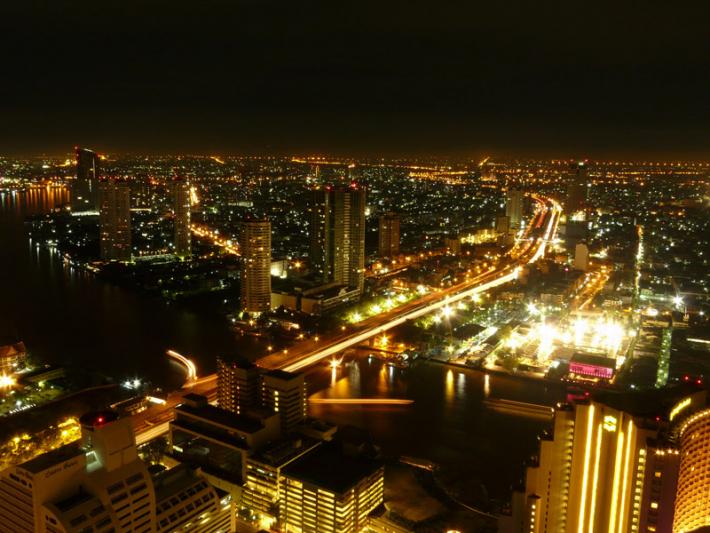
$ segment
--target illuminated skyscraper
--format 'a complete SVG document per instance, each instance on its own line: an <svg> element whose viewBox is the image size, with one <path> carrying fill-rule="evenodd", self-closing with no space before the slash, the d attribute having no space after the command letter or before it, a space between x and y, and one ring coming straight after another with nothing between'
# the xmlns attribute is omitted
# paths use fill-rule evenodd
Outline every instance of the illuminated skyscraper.
<svg viewBox="0 0 710 533"><path fill-rule="evenodd" d="M590 531L637 532L642 511L642 495L647 477L647 459L650 452L649 441L657 437L658 431L624 412L594 401L562 406L555 411L554 429L550 436L541 440L538 463L527 469L525 491L517 500L518 511L515 515L516 530L534 533L551 532L585 533ZM654 502L657 510L661 502Z"/></svg>
<svg viewBox="0 0 710 533"><path fill-rule="evenodd" d="M269 310L271 301L271 223L266 219L259 219L248 217L242 222L240 236L240 247L242 255L241 286L241 303L242 309L249 313L257 314Z"/></svg>
<svg viewBox="0 0 710 533"><path fill-rule="evenodd" d="M388 213L379 217L379 257L393 257L399 255L400 235L400 216L394 213Z"/></svg>
<svg viewBox="0 0 710 533"><path fill-rule="evenodd" d="M217 394L219 407L240 415L247 410L259 405L259 369L252 363L246 360L219 357L217 361L218 365Z"/></svg>
<svg viewBox="0 0 710 533"><path fill-rule="evenodd" d="M685 533L704 528L710 527L710 408L703 408L691 414L680 424L677 434L680 441L680 461L673 528L673 533ZM678 404L679 408L690 409L694 399L686 399Z"/></svg>
<svg viewBox="0 0 710 533"><path fill-rule="evenodd" d="M382 503L384 492L384 469L379 462L365 457L349 456L334 442L322 444L311 451L297 458L281 469L282 483L280 491L281 499L281 518L288 531L323 533L356 533L366 529L368 514Z"/></svg>
<svg viewBox="0 0 710 533"><path fill-rule="evenodd" d="M576 213L585 209L587 201L588 179L588 170L585 162L580 162L572 167L570 179L567 190L567 197L565 203L565 212L569 218Z"/></svg>
<svg viewBox="0 0 710 533"><path fill-rule="evenodd" d="M130 204L130 190L128 182L121 178L106 178L101 180L100 185L100 251L101 259L106 261L110 260L127 261L131 260L131 227Z"/></svg>
<svg viewBox="0 0 710 533"><path fill-rule="evenodd" d="M191 204L190 199L190 185L188 180L177 177L174 181L174 244L175 254L181 258L188 258L191 254L191 236L190 223L191 219L190 208Z"/></svg>
<svg viewBox="0 0 710 533"><path fill-rule="evenodd" d="M506 203L506 211L505 215L509 220L509 226L510 230L516 232L521 226L523 214L523 197L524 199L523 191L519 189L509 189L507 194Z"/></svg>
<svg viewBox="0 0 710 533"><path fill-rule="evenodd" d="M348 187L328 187L322 190L314 191L309 208L311 212L310 236L311 240L311 263L324 282L334 282L362 292L364 285L366 187L353 183Z"/></svg>
<svg viewBox="0 0 710 533"><path fill-rule="evenodd" d="M83 211L96 211L99 207L99 159L96 153L87 149L76 147L75 149L77 170L75 178L71 188L71 205L72 211L78 212Z"/></svg>
<svg viewBox="0 0 710 533"><path fill-rule="evenodd" d="M303 374L286 372L281 370L273 370L263 374L261 378L262 406L280 414L282 432L285 434L291 431L307 417L307 399L305 379Z"/></svg>
<svg viewBox="0 0 710 533"><path fill-rule="evenodd" d="M188 527L191 532L206 533L228 530L230 523L229 509L223 509L216 491L197 470L183 464L151 476L146 465L138 456L131 420L118 418L114 411L99 411L81 417L82 439L38 456L20 465L9 468L0 474L0 532L26 532L67 533L123 531L146 533L165 533Z"/></svg>

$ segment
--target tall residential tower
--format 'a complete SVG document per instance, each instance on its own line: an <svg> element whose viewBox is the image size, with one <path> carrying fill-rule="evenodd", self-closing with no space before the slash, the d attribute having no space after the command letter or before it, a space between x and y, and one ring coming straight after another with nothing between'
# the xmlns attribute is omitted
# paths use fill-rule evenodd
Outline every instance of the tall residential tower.
<svg viewBox="0 0 710 533"><path fill-rule="evenodd" d="M99 207L99 156L94 152L87 149L76 147L75 150L77 169L75 179L71 188L71 208L73 212L90 211L96 211Z"/></svg>
<svg viewBox="0 0 710 533"><path fill-rule="evenodd" d="M380 257L393 257L399 255L400 235L400 216L394 213L388 213L379 217L379 245L378 249Z"/></svg>
<svg viewBox="0 0 710 533"><path fill-rule="evenodd" d="M107 261L111 260L126 261L131 260L131 227L130 204L130 190L128 182L121 178L106 178L101 180L100 185L100 251L101 259Z"/></svg>
<svg viewBox="0 0 710 533"><path fill-rule="evenodd" d="M188 258L191 254L191 236L190 223L191 219L190 208L190 184L188 180L181 178L176 178L174 182L174 246L175 254L181 258Z"/></svg>
<svg viewBox="0 0 710 533"><path fill-rule="evenodd" d="M311 260L314 268L325 283L334 282L362 292L364 285L366 187L353 182L349 187L338 187L330 186L313 192L310 208L311 216L310 230L311 244Z"/></svg>
<svg viewBox="0 0 710 533"><path fill-rule="evenodd" d="M242 256L241 285L241 305L243 310L249 313L257 314L269 310L271 302L271 225L268 219L259 219L248 217L242 222L240 236L240 245Z"/></svg>

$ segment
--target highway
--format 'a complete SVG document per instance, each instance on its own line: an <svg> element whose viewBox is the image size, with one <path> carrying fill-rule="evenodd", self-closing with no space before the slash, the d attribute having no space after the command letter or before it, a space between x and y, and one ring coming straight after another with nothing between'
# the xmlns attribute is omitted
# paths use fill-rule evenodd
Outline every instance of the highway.
<svg viewBox="0 0 710 533"><path fill-rule="evenodd" d="M258 360L257 364L265 368L292 371L302 370L328 357L383 333L406 322L451 305L459 301L516 279L521 268L544 257L547 244L555 238L561 212L559 204L553 200L533 195L533 199L538 205L535 215L512 248L502 257L497 265L471 279L446 289L437 290L384 313L369 318L354 326L348 331L315 341L307 341L288 349L287 353L271 354ZM167 432L169 422L174 417L173 408L183 401L184 395L191 392L206 395L211 401L215 400L217 375L213 374L196 379L193 366L177 357L172 352L170 356L176 358L188 368L189 382L183 389L170 394L164 403L152 405L146 410L132 417L137 442L141 444Z"/></svg>
<svg viewBox="0 0 710 533"><path fill-rule="evenodd" d="M326 339L321 339L317 347L310 343L290 348L287 353L282 352L266 356L257 361L260 366L272 369L281 369L292 372L304 369L328 357L383 333L404 323L456 303L459 301L516 279L520 270L524 265L535 262L544 256L547 245L555 235L561 210L557 203L549 199L533 196L538 205L537 213L523 233L523 238L516 243L497 266L469 280L443 290L436 291L379 315L371 317L352 327L351 331Z"/></svg>

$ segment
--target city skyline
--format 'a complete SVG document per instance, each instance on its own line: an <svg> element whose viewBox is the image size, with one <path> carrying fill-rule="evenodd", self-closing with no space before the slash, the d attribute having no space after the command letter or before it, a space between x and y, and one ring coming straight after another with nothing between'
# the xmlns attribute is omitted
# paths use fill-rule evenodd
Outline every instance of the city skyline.
<svg viewBox="0 0 710 533"><path fill-rule="evenodd" d="M701 533L710 531L710 49L707 6L664 2L482 2L414 0L285 3L272 0L85 0L42 2L0 1L0 46L5 51L0 89L0 278L4 281L0 320L0 533Z"/></svg>

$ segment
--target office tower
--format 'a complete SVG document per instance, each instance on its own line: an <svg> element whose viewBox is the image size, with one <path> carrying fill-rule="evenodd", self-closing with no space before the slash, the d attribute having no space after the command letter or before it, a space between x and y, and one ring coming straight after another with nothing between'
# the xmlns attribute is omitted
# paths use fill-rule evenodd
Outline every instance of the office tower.
<svg viewBox="0 0 710 533"><path fill-rule="evenodd" d="M180 464L172 468L158 473L153 479L156 503L156 533L172 532L177 530L190 531L190 533L212 533L230 531L232 521L229 506L223 505L215 489L200 472L187 464Z"/></svg>
<svg viewBox="0 0 710 533"><path fill-rule="evenodd" d="M151 478L144 464L137 455L131 420L119 419L111 410L87 414L81 417L82 435L81 440L41 455L27 462L4 471L0 478L0 529L5 527L10 531L96 531L125 531L146 532L155 531L155 495Z"/></svg>
<svg viewBox="0 0 710 533"><path fill-rule="evenodd" d="M96 211L99 207L99 170L98 155L94 152L90 150L76 147L75 149L77 170L75 180L71 188L71 208L73 212L88 211Z"/></svg>
<svg viewBox="0 0 710 533"><path fill-rule="evenodd" d="M673 522L679 464L680 460L679 450L674 446L662 440L650 440L646 458L645 477L641 494L641 507L638 527L635 531L660 533L673 531ZM634 494L635 500L640 494ZM631 524L633 529L636 524Z"/></svg>
<svg viewBox="0 0 710 533"><path fill-rule="evenodd" d="M131 260L131 228L130 205L130 190L128 182L121 178L107 178L100 181L100 251L101 259L106 261L110 260L127 261Z"/></svg>
<svg viewBox="0 0 710 533"><path fill-rule="evenodd" d="M177 256L184 259L190 257L191 253L191 231L190 226L191 218L190 209L191 205L190 200L190 184L186 179L176 178L174 182L174 249Z"/></svg>
<svg viewBox="0 0 710 533"><path fill-rule="evenodd" d="M283 434L289 433L307 417L307 401L306 386L303 374L286 372L281 370L273 370L261 375L262 406L280 414L281 426Z"/></svg>
<svg viewBox="0 0 710 533"><path fill-rule="evenodd" d="M710 526L710 408L704 408L692 413L693 404L696 400L690 397L679 402L674 410L677 414L683 411L690 413L688 417L680 423L677 433L680 444L680 465L678 475L675 511L673 526L673 532L689 532Z"/></svg>
<svg viewBox="0 0 710 533"><path fill-rule="evenodd" d="M579 243L575 245L574 266L573 264L575 270L586 271L588 270L589 262L589 251L587 245L583 243Z"/></svg>
<svg viewBox="0 0 710 533"><path fill-rule="evenodd" d="M184 395L184 402L175 408L175 418L169 425L169 442L173 454L178 460L201 468L206 475L235 487L244 481L245 459L251 452L279 438L280 434L280 419L277 414L266 410L250 410L248 414L236 414L209 404L206 397L192 393Z"/></svg>
<svg viewBox="0 0 710 533"><path fill-rule="evenodd" d="M246 477L240 504L254 512L277 519L279 507L282 499L283 479L282 470L292 462L320 445L320 441L315 439L297 435L290 438L278 440L246 459Z"/></svg>
<svg viewBox="0 0 710 533"><path fill-rule="evenodd" d="M567 196L565 204L565 211L569 219L580 211L584 211L587 202L588 176L587 167L584 162L580 162L572 166L570 179L567 190Z"/></svg>
<svg viewBox="0 0 710 533"><path fill-rule="evenodd" d="M241 301L242 309L251 314L258 314L269 310L271 301L271 276L270 272L271 260L271 225L267 219L259 219L248 217L242 222L240 236L240 245L242 257L241 284Z"/></svg>
<svg viewBox="0 0 710 533"><path fill-rule="evenodd" d="M259 370L254 364L244 359L236 358L224 358L220 357L217 361L217 395L219 407L240 415L247 410L259 406Z"/></svg>
<svg viewBox="0 0 710 533"><path fill-rule="evenodd" d="M331 226L332 222L330 214L332 197L329 187L324 190L319 189L311 191L308 206L309 215L310 251L309 255L312 269L319 279L326 282L332 278L332 237Z"/></svg>
<svg viewBox="0 0 710 533"><path fill-rule="evenodd" d="M641 517L642 492L647 469L648 439L657 437L658 430L635 419L629 414L595 401L584 401L571 406L560 406L555 413L553 433L541 439L538 463L527 468L524 497L516 499L522 510L514 514L518 531L537 533L541 532L636 531Z"/></svg>
<svg viewBox="0 0 710 533"><path fill-rule="evenodd" d="M507 194L506 203L506 210L505 215L509 220L509 225L510 231L516 232L521 226L523 215L523 191L519 189L509 189Z"/></svg>
<svg viewBox="0 0 710 533"><path fill-rule="evenodd" d="M400 216L394 213L388 213L379 217L379 257L393 257L399 255L400 235Z"/></svg>
<svg viewBox="0 0 710 533"><path fill-rule="evenodd" d="M347 455L337 443L329 442L321 445L282 468L282 489L281 518L286 530L323 533L355 533L363 530L367 523L368 514L383 502L384 486L384 469L379 462L365 457Z"/></svg>
<svg viewBox="0 0 710 533"><path fill-rule="evenodd" d="M345 285L362 293L364 286L365 233L365 217L366 187L353 183L348 187L329 187L313 192L309 208L311 213L310 229L311 247L311 261L314 269L325 283L332 282Z"/></svg>
<svg viewBox="0 0 710 533"><path fill-rule="evenodd" d="M495 227L497 233L507 235L510 229L510 218L507 216L498 216L496 219L496 229Z"/></svg>

